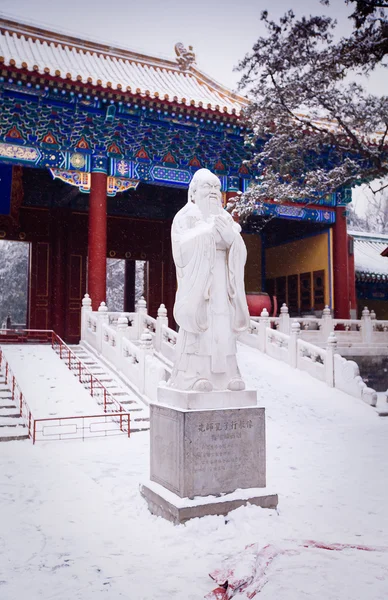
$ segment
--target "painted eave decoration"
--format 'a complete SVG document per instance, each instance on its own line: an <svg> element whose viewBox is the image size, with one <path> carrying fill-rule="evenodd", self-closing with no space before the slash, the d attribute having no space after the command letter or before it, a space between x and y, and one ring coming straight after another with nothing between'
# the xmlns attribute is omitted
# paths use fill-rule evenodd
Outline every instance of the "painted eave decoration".
<svg viewBox="0 0 388 600"><path fill-rule="evenodd" d="M148 56L121 48L77 38L66 34L58 33L0 17L0 62L6 66L57 78L70 82L104 88L121 94L126 93L205 109L238 116L248 101L243 97L233 93L208 77L197 68L192 47L186 48L180 43L175 45L176 61Z"/></svg>

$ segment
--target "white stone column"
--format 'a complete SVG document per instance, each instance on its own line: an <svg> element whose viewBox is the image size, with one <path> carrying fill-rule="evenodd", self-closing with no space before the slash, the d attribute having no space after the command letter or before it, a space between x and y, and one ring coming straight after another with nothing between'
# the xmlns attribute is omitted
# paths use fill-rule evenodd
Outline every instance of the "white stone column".
<svg viewBox="0 0 388 600"><path fill-rule="evenodd" d="M160 352L161 348L162 340L162 326L164 325L168 328L168 321L167 310L164 304L161 304L157 312L156 326L154 343L156 351Z"/></svg>
<svg viewBox="0 0 388 600"><path fill-rule="evenodd" d="M290 333L290 319L289 310L285 302L283 304L280 310L279 323L279 331L284 334L289 335Z"/></svg>
<svg viewBox="0 0 388 600"><path fill-rule="evenodd" d="M125 358L123 350L123 345L122 341L129 327L128 323L128 319L126 315L122 313L118 319L117 324L117 345L116 349L117 353L117 364L114 365L122 371L125 372Z"/></svg>
<svg viewBox="0 0 388 600"><path fill-rule="evenodd" d="M325 380L327 384L331 387L335 387L335 377L334 356L336 352L337 348L337 339L334 333L335 332L331 332L328 338L327 343L326 351L325 372Z"/></svg>
<svg viewBox="0 0 388 600"><path fill-rule="evenodd" d="M261 318L259 322L258 334L259 340L259 350L264 353L266 352L266 331L268 327L270 327L269 312L264 308L261 314Z"/></svg>
<svg viewBox="0 0 388 600"><path fill-rule="evenodd" d="M97 322L96 333L96 337L97 351L102 352L103 326L104 323L109 324L109 320L108 309L105 302L101 302L101 303L98 309Z"/></svg>
<svg viewBox="0 0 388 600"><path fill-rule="evenodd" d="M296 320L292 322L289 343L289 363L292 368L297 368L298 358L298 340L300 336L300 323Z"/></svg>
<svg viewBox="0 0 388 600"><path fill-rule="evenodd" d="M371 318L370 313L367 307L365 307L362 312L362 316L361 320L362 324L361 326L362 342L368 344L372 342L373 330L373 326Z"/></svg>
<svg viewBox="0 0 388 600"><path fill-rule="evenodd" d="M143 296L137 301L135 309L136 315L136 319L134 325L137 329L136 334L136 339L140 339L144 328L144 316L147 315L147 304L145 299Z"/></svg>
<svg viewBox="0 0 388 600"><path fill-rule="evenodd" d="M330 335L330 334L334 332L334 327L333 320L331 315L331 311L328 305L326 305L322 312L322 321L321 332L322 341L327 341Z"/></svg>
<svg viewBox="0 0 388 600"><path fill-rule="evenodd" d="M140 342L139 346L141 350L141 364L139 365L140 369L140 386L139 384L140 391L143 395L145 393L146 381L146 365L148 356L153 356L153 347L152 336L148 329L144 329L144 330L140 338Z"/></svg>
<svg viewBox="0 0 388 600"><path fill-rule="evenodd" d="M81 340L86 342L86 335L88 324L88 320L89 316L92 311L92 301L88 293L86 293L83 298L82 302L81 317Z"/></svg>

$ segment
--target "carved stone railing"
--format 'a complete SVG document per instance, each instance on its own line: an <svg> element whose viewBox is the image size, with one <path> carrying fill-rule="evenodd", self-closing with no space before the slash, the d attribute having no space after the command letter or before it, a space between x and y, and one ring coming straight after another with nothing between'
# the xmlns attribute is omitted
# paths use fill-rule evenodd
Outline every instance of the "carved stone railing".
<svg viewBox="0 0 388 600"><path fill-rule="evenodd" d="M377 320L374 312L364 308L361 319L336 319L332 318L330 309L326 306L321 317L298 317L290 319L287 307L284 303L281 308L279 317L269 317L267 311L263 310L262 317L251 317L251 330L254 322L258 326L264 319L267 326L289 335L291 334L291 322L298 322L300 326L300 338L313 344L325 346L329 335L334 332L336 336L339 347L351 348L356 346L363 347L367 345L380 345L388 350L388 320Z"/></svg>
<svg viewBox="0 0 388 600"><path fill-rule="evenodd" d="M297 339L297 356L296 365L298 369L308 372L313 377L322 381L326 381L326 369L332 369L332 365L329 364L326 350L312 344L302 339Z"/></svg>
<svg viewBox="0 0 388 600"><path fill-rule="evenodd" d="M331 387L335 387L351 395L362 399L370 405L375 406L377 401L377 393L372 389L367 387L360 377L358 365L354 362L347 360L336 353L337 347L336 333L332 331L329 335L324 348L314 344L302 338L302 333L299 320L295 319L291 323L291 331L289 335L276 330L272 329L268 313L263 311L262 317L251 321L249 330L238 338L242 342L292 366L308 373L313 377L327 384Z"/></svg>
<svg viewBox="0 0 388 600"><path fill-rule="evenodd" d="M266 353L273 358L280 360L284 362L289 362L289 336L273 329L267 327L265 332L266 336L265 345Z"/></svg>
<svg viewBox="0 0 388 600"><path fill-rule="evenodd" d="M358 366L351 361L340 360L336 352L339 339L343 343L376 343L373 336L383 336L388 340L388 322L372 319L368 310L364 308L362 320L350 320L332 319L329 308L324 310L322 320L313 317L290 319L287 307L283 304L279 318L270 317L265 308L261 316L250 320L249 329L239 337L240 341L292 366L309 373L312 377L375 405L377 400L376 392L366 386L359 375ZM168 379L174 360L177 333L169 327L166 308L161 304L156 320L148 315L145 300L140 299L135 313L120 313L118 317L112 318L103 302L98 311L92 312L90 298L86 295L83 302L81 326L83 341L91 346L111 363L131 384L140 397L155 400L158 383Z"/></svg>
<svg viewBox="0 0 388 600"><path fill-rule="evenodd" d="M175 351L175 347L177 339L177 333L166 325L162 325L161 342L160 352L166 359L172 363L174 362Z"/></svg>
<svg viewBox="0 0 388 600"><path fill-rule="evenodd" d="M148 315L145 299L141 298L134 313L110 313L103 301L97 311L92 311L90 297L86 294L83 300L81 323L81 342L90 346L114 367L122 377L124 377L133 390L143 401L156 400L156 390L159 382L167 379L169 375L169 366L173 359L173 351L176 339L176 333L168 327L167 312L163 304L159 309L157 320ZM160 352L166 359L165 366L153 356L155 351Z"/></svg>

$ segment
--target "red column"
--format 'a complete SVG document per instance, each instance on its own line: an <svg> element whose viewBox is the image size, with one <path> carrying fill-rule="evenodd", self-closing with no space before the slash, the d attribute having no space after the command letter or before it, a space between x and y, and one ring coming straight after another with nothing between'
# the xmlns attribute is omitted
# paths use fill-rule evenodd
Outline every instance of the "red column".
<svg viewBox="0 0 388 600"><path fill-rule="evenodd" d="M106 269L107 247L107 177L106 173L98 172L91 172L91 186L89 202L89 220L88 243L88 292L92 300L92 306L93 310L97 310L101 302L106 300Z"/></svg>
<svg viewBox="0 0 388 600"><path fill-rule="evenodd" d="M348 242L346 216L346 206L336 206L336 221L333 230L333 260L334 282L334 308L335 318L350 319L349 284L348 247Z"/></svg>
<svg viewBox="0 0 388 600"><path fill-rule="evenodd" d="M348 243L349 253L348 258L349 280L349 292L350 310L352 311L351 318L357 318L357 310L356 287L355 269L354 250L354 241L352 237L348 235Z"/></svg>
<svg viewBox="0 0 388 600"><path fill-rule="evenodd" d="M65 334L66 308L66 302L67 298L66 291L67 288L66 283L67 245L68 231L68 209L52 209L52 244L53 264L52 291L52 328L60 337L64 338Z"/></svg>

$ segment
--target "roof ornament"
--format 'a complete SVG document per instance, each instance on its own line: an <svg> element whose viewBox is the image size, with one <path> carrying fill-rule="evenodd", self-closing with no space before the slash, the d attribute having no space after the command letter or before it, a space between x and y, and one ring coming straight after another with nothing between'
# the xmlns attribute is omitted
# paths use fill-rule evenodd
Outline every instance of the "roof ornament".
<svg viewBox="0 0 388 600"><path fill-rule="evenodd" d="M196 64L196 57L192 46L189 46L187 50L182 43L178 42L175 46L175 50L177 57L176 59L179 65L180 69L185 71L190 69L192 65Z"/></svg>

